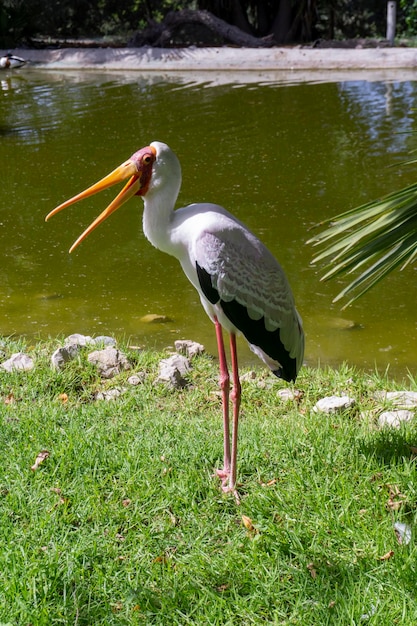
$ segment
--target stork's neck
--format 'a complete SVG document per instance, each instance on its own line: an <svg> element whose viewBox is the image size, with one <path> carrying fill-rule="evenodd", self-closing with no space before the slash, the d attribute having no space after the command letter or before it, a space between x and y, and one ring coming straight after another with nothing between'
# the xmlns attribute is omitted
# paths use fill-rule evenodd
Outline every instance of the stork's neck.
<svg viewBox="0 0 417 626"><path fill-rule="evenodd" d="M155 190L155 192L150 191L144 198L143 227L143 232L152 245L164 252L172 255L171 230L171 224L175 202L179 191L170 187L172 186L166 186L166 188Z"/></svg>

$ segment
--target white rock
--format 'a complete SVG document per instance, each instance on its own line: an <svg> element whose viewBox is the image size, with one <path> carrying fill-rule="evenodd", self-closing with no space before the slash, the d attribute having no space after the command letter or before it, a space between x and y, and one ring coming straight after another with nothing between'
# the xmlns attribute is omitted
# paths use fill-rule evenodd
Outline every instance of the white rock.
<svg viewBox="0 0 417 626"><path fill-rule="evenodd" d="M287 402L292 401L298 398L300 392L294 391L293 390L288 388L286 388L278 390L277 395L281 400Z"/></svg>
<svg viewBox="0 0 417 626"><path fill-rule="evenodd" d="M189 340L176 340L174 343L176 351L181 354L191 359L192 358L203 353L204 353L205 349L203 345L193 341Z"/></svg>
<svg viewBox="0 0 417 626"><path fill-rule="evenodd" d="M102 378L111 378L125 370L129 369L130 365L125 355L117 349L110 346L102 350L98 350L93 352L88 355L88 361L96 365Z"/></svg>
<svg viewBox="0 0 417 626"><path fill-rule="evenodd" d="M319 400L313 408L314 412L318 412L331 413L343 411L348 409L354 406L355 400L346 395L342 396L337 396L333 396L325 397Z"/></svg>
<svg viewBox="0 0 417 626"><path fill-rule="evenodd" d="M240 376L241 383L242 382L247 382L255 380L257 376L255 371L253 370L246 372Z"/></svg>
<svg viewBox="0 0 417 626"><path fill-rule="evenodd" d="M146 377L146 376L145 372L140 372L136 374L134 374L127 379L127 381L130 385L135 386L136 386L143 383Z"/></svg>
<svg viewBox="0 0 417 626"><path fill-rule="evenodd" d="M28 371L34 369L34 360L28 355L21 352L14 354L7 360L3 362L0 366L3 369L9 372L18 370L23 371Z"/></svg>
<svg viewBox="0 0 417 626"><path fill-rule="evenodd" d="M99 345L110 346L115 347L117 343L115 339L109 336L96 336L92 341L93 344Z"/></svg>
<svg viewBox="0 0 417 626"><path fill-rule="evenodd" d="M116 399L122 394L124 390L122 389L114 388L109 390L97 392L95 395L95 400L100 400L111 401Z"/></svg>
<svg viewBox="0 0 417 626"><path fill-rule="evenodd" d="M161 360L159 366L160 372L167 368L177 368L181 375L185 375L189 372L191 368L189 359L181 355L175 354L170 357L166 359Z"/></svg>
<svg viewBox="0 0 417 626"><path fill-rule="evenodd" d="M386 411L381 414L378 419L378 424L380 427L389 426L395 428L399 428L402 423L411 421L414 417L414 412L409 410L403 409L398 409L400 410Z"/></svg>
<svg viewBox="0 0 417 626"><path fill-rule="evenodd" d="M410 407L417 407L417 392L404 390L405 391L401 391L389 392L383 391L374 395L380 401L384 401L392 403L394 406L399 407L405 408Z"/></svg>
<svg viewBox="0 0 417 626"><path fill-rule="evenodd" d="M80 334L76 333L69 336L65 339L65 345L69 345L73 344L81 346L86 346L90 344L90 345L95 343L95 341L91 336L87 336Z"/></svg>
<svg viewBox="0 0 417 626"><path fill-rule="evenodd" d="M186 386L186 381L183 377L190 371L190 362L186 357L176 354L161 361L159 365L159 375L156 381L161 382L168 383L175 388L180 388Z"/></svg>
<svg viewBox="0 0 417 626"><path fill-rule="evenodd" d="M69 344L59 348L52 354L51 359L51 364L53 368L59 370L64 368L65 364L75 358L79 351L79 344Z"/></svg>
<svg viewBox="0 0 417 626"><path fill-rule="evenodd" d="M179 370L174 367L170 368L165 368L158 377L156 381L171 385L173 388L177 389L185 387L187 383L185 378L180 374Z"/></svg>

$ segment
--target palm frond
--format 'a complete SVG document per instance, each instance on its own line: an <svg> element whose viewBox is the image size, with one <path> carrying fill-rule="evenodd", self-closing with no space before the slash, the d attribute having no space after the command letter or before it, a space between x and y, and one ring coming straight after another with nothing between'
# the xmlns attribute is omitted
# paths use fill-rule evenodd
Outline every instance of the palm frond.
<svg viewBox="0 0 417 626"><path fill-rule="evenodd" d="M346 274L351 274L362 269L364 270L337 295L334 302L348 295L354 294L344 308L360 297L397 267L403 268L417 258L417 183L414 184L392 193L379 200L370 202L350 210L333 218L323 225L330 224L326 229L308 241L315 246L327 244L325 249L315 256L312 262L314 264L326 261L326 272L321 280L326 280Z"/></svg>

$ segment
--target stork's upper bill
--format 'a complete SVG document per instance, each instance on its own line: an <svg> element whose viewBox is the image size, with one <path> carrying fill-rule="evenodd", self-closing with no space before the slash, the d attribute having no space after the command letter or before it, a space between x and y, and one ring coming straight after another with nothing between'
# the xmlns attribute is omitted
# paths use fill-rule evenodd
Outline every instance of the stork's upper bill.
<svg viewBox="0 0 417 626"><path fill-rule="evenodd" d="M150 145L138 151L129 159L105 177L82 192L76 195L58 206L49 213L46 217L46 221L57 213L69 206L81 200L128 179L126 184L117 196L80 236L70 248L70 253L98 226L108 217L134 195L145 195L148 189L151 179L153 163L156 161L156 150L154 146Z"/></svg>

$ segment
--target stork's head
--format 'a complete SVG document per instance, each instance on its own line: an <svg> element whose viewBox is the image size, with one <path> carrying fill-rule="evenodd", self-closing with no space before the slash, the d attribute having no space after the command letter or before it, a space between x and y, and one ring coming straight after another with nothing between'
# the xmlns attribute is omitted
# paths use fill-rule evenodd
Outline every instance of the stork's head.
<svg viewBox="0 0 417 626"><path fill-rule="evenodd" d="M152 142L151 144L135 152L130 158L101 180L58 206L47 215L46 220L67 207L81 200L123 181L128 181L117 196L80 236L70 248L70 253L98 226L108 217L134 195L149 196L161 189L170 178L178 181L178 188L181 181L181 170L177 157L166 144L159 142Z"/></svg>

